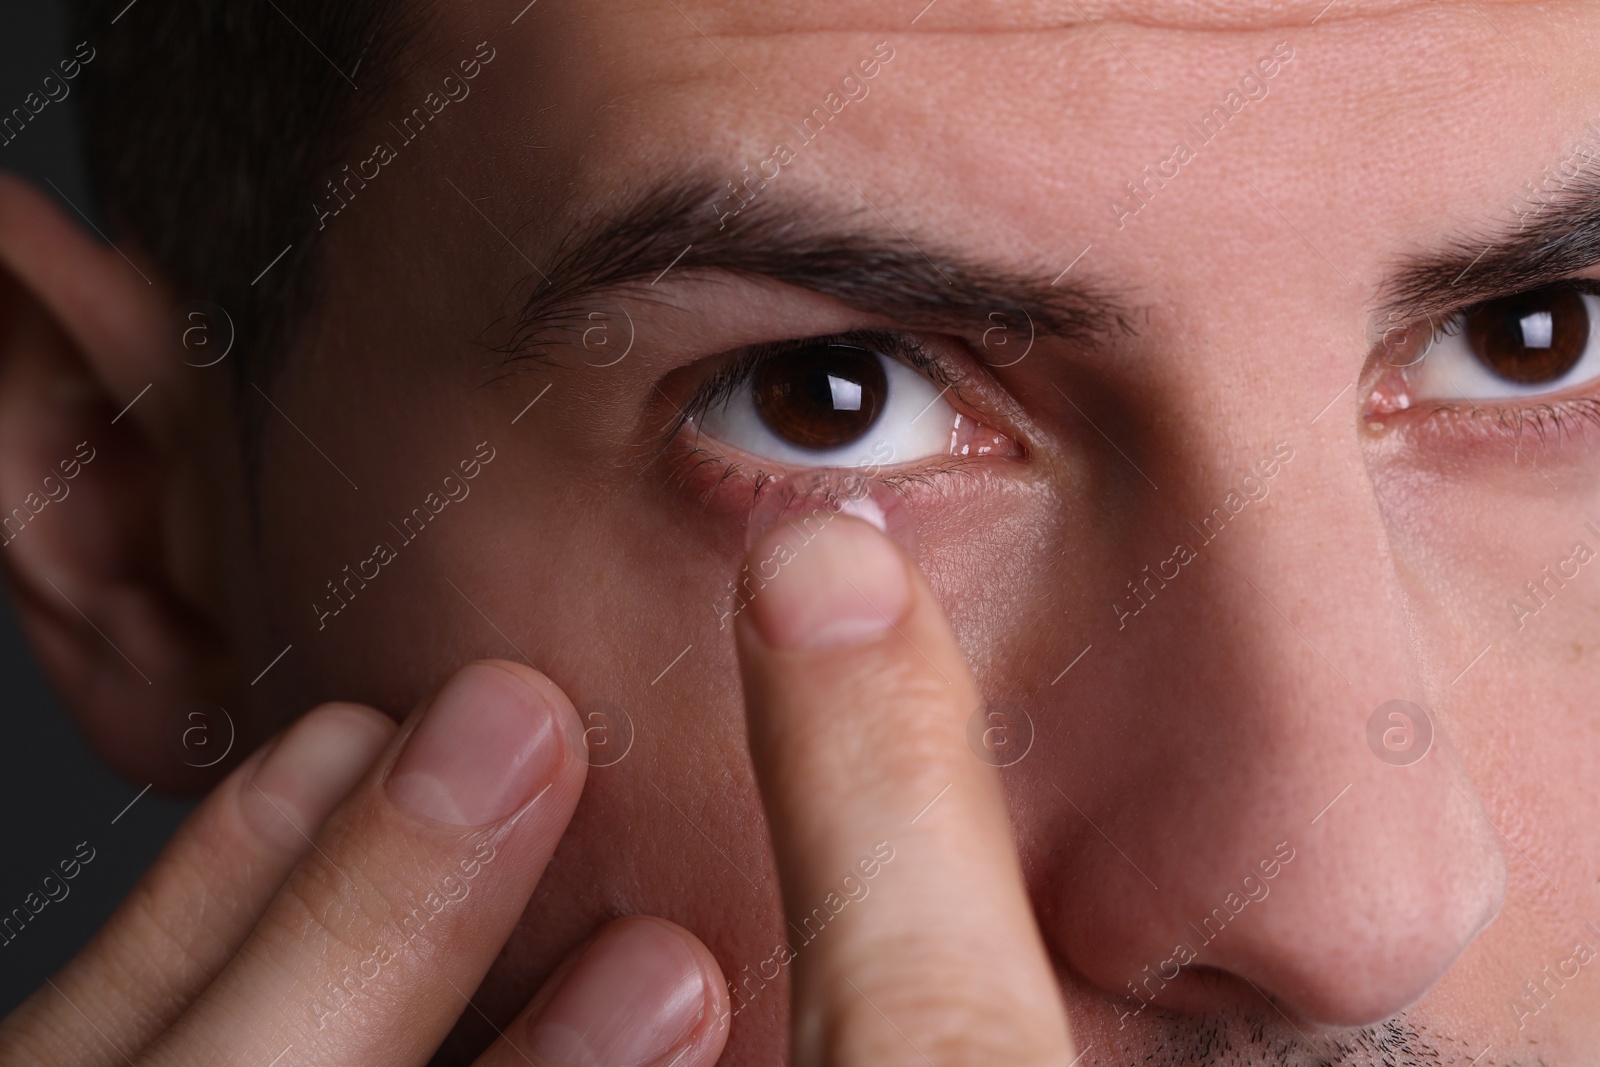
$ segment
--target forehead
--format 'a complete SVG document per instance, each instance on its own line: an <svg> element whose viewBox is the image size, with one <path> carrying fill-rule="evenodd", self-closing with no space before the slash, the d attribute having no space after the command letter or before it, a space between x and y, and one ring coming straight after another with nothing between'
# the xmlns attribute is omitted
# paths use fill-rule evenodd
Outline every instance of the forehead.
<svg viewBox="0 0 1600 1067"><path fill-rule="evenodd" d="M489 39L503 57L493 87L460 123L499 179L533 197L553 191L572 213L593 210L674 169L707 172L736 180L787 144L798 158L782 170L785 189L847 209L875 211L909 233L930 231L1044 265L1128 226L1115 206L1134 182L1160 195L1113 254L1136 259L1213 250L1220 231L1259 240L1261 212L1290 214L1327 257L1355 271L1376 239L1391 248L1430 243L1440 232L1507 220L1513 196L1569 150L1600 112L1600 64L1594 64L1600 8L1593 4L1357 3L972 4L966 0L781 5L657 0L596 6L512 3L449 9L445 19L464 40ZM806 141L805 119L850 97L822 135ZM882 42L894 55L864 79L860 66ZM1228 128L1214 137L1204 121L1220 107ZM1170 178L1179 144L1196 156Z"/></svg>

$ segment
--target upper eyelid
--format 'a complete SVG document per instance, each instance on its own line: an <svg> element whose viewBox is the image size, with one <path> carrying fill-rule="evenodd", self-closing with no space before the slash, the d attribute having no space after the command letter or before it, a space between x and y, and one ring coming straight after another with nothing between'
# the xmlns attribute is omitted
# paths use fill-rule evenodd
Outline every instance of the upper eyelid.
<svg viewBox="0 0 1600 1067"><path fill-rule="evenodd" d="M1409 319L1398 319L1390 322L1385 329L1384 336L1393 331L1427 327L1437 336L1448 335L1461 321L1464 316L1475 309L1493 301L1512 298L1554 288L1570 287L1588 295L1600 297L1600 277L1575 276L1472 301L1455 307L1449 310Z"/></svg>
<svg viewBox="0 0 1600 1067"><path fill-rule="evenodd" d="M859 329L824 335L751 345L748 351L757 358L750 364L754 366L761 359L774 357L814 345L838 344L859 347L900 359L942 385L953 385L960 377L944 360L909 334L889 329Z"/></svg>
<svg viewBox="0 0 1600 1067"><path fill-rule="evenodd" d="M1506 299L1559 287L1570 287L1586 295L1600 298L1600 278L1579 278L1566 279L1511 293L1506 296L1477 301L1454 310L1435 320L1425 320L1390 328L1408 328L1426 325L1434 342L1450 337L1457 336L1464 324L1466 315L1475 309L1496 299Z"/></svg>

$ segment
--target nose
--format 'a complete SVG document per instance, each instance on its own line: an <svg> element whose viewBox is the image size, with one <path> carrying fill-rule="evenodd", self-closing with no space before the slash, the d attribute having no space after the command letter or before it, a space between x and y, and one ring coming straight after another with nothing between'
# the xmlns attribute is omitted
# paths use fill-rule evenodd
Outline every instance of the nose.
<svg viewBox="0 0 1600 1067"><path fill-rule="evenodd" d="M1071 722L1070 749L1050 753L1053 782L1035 786L1053 806L1052 876L1039 907L1045 935L1078 973L1115 996L1124 1017L1149 1010L1210 1011L1268 999L1290 1016L1329 1025L1362 1025L1386 1018L1423 996L1499 909L1505 882L1505 857L1448 734L1448 706L1423 673L1406 630L1406 595L1389 557L1384 526L1364 465L1342 434L1216 445L1238 460L1232 482L1218 480L1215 467L1167 474L1162 495L1180 498L1150 517L1153 532L1119 561L1134 585L1112 609L1121 625L1052 716Z"/></svg>

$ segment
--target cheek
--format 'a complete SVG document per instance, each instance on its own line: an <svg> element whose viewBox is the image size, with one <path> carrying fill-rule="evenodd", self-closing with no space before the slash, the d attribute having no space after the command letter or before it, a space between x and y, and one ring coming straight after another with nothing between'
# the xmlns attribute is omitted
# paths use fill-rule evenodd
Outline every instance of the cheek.
<svg viewBox="0 0 1600 1067"><path fill-rule="evenodd" d="M585 506L581 534L567 534L551 522L545 551L495 565L504 574L537 567L538 599L505 608L548 658L539 663L570 695L582 714L620 709L632 724L632 746L617 762L591 768L583 799L519 931L484 988L503 998L505 1014L515 1012L576 941L618 914L650 914L678 922L704 940L730 979L770 956L784 929L761 805L748 756L732 626L717 616L743 552L742 538L721 518L678 503L671 490L651 481L637 491L607 494ZM778 1042L786 1024L787 970L740 1014L734 1040Z"/></svg>
<svg viewBox="0 0 1600 1067"><path fill-rule="evenodd" d="M1593 679L1600 637L1600 555L1580 564L1576 545L1600 554L1600 465L1593 461L1600 446L1568 442L1548 452L1534 439L1524 439L1520 456L1505 439L1495 449L1442 463L1429 449L1408 447L1405 441L1384 442L1374 449L1369 466L1393 556L1419 620L1418 634L1443 665L1461 668L1485 646L1491 649L1480 664L1493 673L1529 674L1539 679L1533 691L1548 691L1562 680ZM1441 680L1450 689L1454 670Z"/></svg>
<svg viewBox="0 0 1600 1067"><path fill-rule="evenodd" d="M986 700L1014 700L1056 673L1049 668L1075 628L1072 617L1093 610L1080 600L1084 583L1067 577L1058 565L1065 546L1075 539L1063 526L1057 494L1045 485L995 479L988 485L961 484L960 475L949 491L912 508L918 515L918 561L951 622Z"/></svg>

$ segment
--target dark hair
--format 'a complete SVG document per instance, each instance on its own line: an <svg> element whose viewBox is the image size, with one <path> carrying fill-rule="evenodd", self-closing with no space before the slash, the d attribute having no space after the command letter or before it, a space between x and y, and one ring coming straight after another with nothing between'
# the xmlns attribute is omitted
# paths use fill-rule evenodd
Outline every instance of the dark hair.
<svg viewBox="0 0 1600 1067"><path fill-rule="evenodd" d="M80 88L88 177L114 241L129 237L155 262L178 301L207 300L226 310L236 330L232 354L236 398L243 413L250 382L266 376L317 292L314 190L356 130L383 98L413 29L399 0L76 0L74 41L86 41L96 53L82 68ZM265 275L261 273L288 246L287 253Z"/></svg>

